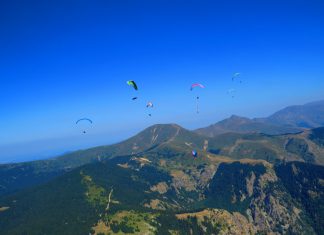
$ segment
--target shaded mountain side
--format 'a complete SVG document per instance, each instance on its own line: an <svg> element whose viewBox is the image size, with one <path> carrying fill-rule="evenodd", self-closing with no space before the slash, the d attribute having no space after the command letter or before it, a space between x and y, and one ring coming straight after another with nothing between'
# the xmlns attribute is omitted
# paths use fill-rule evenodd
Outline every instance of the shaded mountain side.
<svg viewBox="0 0 324 235"><path fill-rule="evenodd" d="M319 234L323 234L324 228L324 171L323 167L308 164L304 164L299 162L295 162L291 163L278 165L275 167L278 176L281 180L283 184L288 191L292 198L298 202L311 219L310 223L313 227Z"/></svg>
<svg viewBox="0 0 324 235"><path fill-rule="evenodd" d="M278 234L316 234L321 234L321 230L316 226L321 226L321 221L316 221L313 225L312 220L312 212L303 209L303 206L299 203L285 186L279 173L271 166L259 164L234 162L230 164L222 164L220 165L207 190L207 203L208 207L217 208L222 208L233 212L237 211L246 216L258 231L267 234L273 233ZM309 178L305 178L305 180L315 181L319 182L322 176L318 170L316 174L313 175ZM320 200L324 199L323 188L317 188L318 184L311 187L319 194ZM299 190L307 190L307 187L297 185L296 182L291 182L290 187ZM310 203L313 207L317 205L317 201ZM318 213L315 217L320 220L322 218ZM312 169L307 169L307 174L311 173ZM317 166L309 165L314 170ZM318 166L322 172L324 168ZM304 163L297 163L304 166ZM323 213L322 207L320 211Z"/></svg>
<svg viewBox="0 0 324 235"><path fill-rule="evenodd" d="M291 106L277 112L269 117L265 119L266 122L278 125L282 125L294 127L309 128L315 128L319 127L324 126L324 100L301 105Z"/></svg>
<svg viewBox="0 0 324 235"><path fill-rule="evenodd" d="M49 181L54 178L67 172L62 169L50 169L49 171L45 171L39 172L38 170L37 163L32 163L10 164L0 165L0 196L24 189L34 185L38 185Z"/></svg>
<svg viewBox="0 0 324 235"><path fill-rule="evenodd" d="M286 127L279 124L274 124L246 118L234 115L227 119L226 119L208 127L199 129L194 132L198 133L198 134L210 137L214 137L221 134L233 132L234 133L262 133L272 135L277 135L289 133L298 133L302 129L293 127Z"/></svg>
<svg viewBox="0 0 324 235"><path fill-rule="evenodd" d="M137 156L127 156L90 164L78 168L43 185L28 189L10 196L0 197L0 226L4 235L20 234L100 234L113 234L131 232L138 234L184 234L191 231L211 231L221 233L241 234L243 228L248 230L253 234L271 233L313 234L321 228L320 222L324 211L320 206L316 213L306 208L302 202L291 195L295 192L312 190L311 195L317 195L317 200L310 200L307 208L315 208L323 199L323 190L320 186L322 179L323 167L294 162L299 172L280 170L290 165L280 165L276 167L263 161L246 160L239 162L220 163L215 155L202 159L195 159L180 155L163 159L164 163L154 159L149 160L145 155L138 154ZM289 188L285 185L289 179Z"/></svg>
<svg viewBox="0 0 324 235"><path fill-rule="evenodd" d="M310 135L310 139L314 142L321 146L324 146L324 127L320 127L322 128L317 128L312 130Z"/></svg>

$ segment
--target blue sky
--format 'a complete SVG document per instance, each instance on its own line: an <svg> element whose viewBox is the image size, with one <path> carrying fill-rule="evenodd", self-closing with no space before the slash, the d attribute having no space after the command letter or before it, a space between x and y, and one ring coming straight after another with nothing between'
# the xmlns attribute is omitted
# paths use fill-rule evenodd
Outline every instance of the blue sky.
<svg viewBox="0 0 324 235"><path fill-rule="evenodd" d="M150 125L157 123L177 123L187 128L192 129L208 125L234 114L250 117L261 117L266 116L288 105L305 103L324 98L324 2L320 0L296 1L187 1L124 1L0 1L0 121L1 125L0 140L0 162L26 160L47 157L70 150L115 142L123 139ZM189 91L190 85L196 82L204 84L206 88L199 92L201 114L195 114L195 95ZM80 129L74 125L79 117L89 117L95 122L86 136L80 134ZM136 80L140 90L136 93L126 85L126 80ZM145 105L149 100L156 104L150 119ZM231 77L236 71L241 73L242 84L232 82ZM236 88L236 94L234 99L227 95L227 89ZM137 102L130 101L133 96L140 96Z"/></svg>

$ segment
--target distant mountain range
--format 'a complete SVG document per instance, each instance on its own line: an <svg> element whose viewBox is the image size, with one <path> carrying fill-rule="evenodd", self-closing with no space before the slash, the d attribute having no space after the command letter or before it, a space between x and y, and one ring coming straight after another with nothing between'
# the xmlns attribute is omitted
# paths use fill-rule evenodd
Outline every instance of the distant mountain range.
<svg viewBox="0 0 324 235"><path fill-rule="evenodd" d="M250 119L233 115L233 116L229 118L205 128L198 129L196 132L197 133L211 137L217 136L217 135L231 132L238 133L251 133L251 132L268 134L273 135L277 135L291 133L297 133L301 131L306 128L315 128L319 127L324 126L324 101L319 101L303 105L295 106L291 106L279 111L267 118L260 118Z"/></svg>
<svg viewBox="0 0 324 235"><path fill-rule="evenodd" d="M291 106L277 112L266 119L266 122L274 124L281 125L296 127L305 128L315 128L319 127L324 126L324 100L301 105Z"/></svg>
<svg viewBox="0 0 324 235"><path fill-rule="evenodd" d="M292 127L275 124L270 123L264 120L260 121L256 119L251 119L238 116L234 115L227 119L226 119L208 127L199 129L195 131L196 133L210 137L214 137L221 134L228 133L262 133L266 134L275 135L290 133L298 133L303 129L296 127Z"/></svg>
<svg viewBox="0 0 324 235"><path fill-rule="evenodd" d="M290 124L279 124L262 119L254 120L234 116L217 124L217 132L189 131L176 124L162 124L151 126L130 139L114 145L98 147L70 153L53 159L25 163L0 165L0 234L10 235L33 234L123 234L127 233L144 234L239 234L243 231L248 234L323 234L324 206L324 126L312 129ZM318 108L322 102L305 105ZM307 123L315 122L309 114ZM197 159L192 154L192 149L198 152ZM294 120L301 120L299 111ZM294 119L290 113L289 123ZM271 135L265 131L273 131Z"/></svg>

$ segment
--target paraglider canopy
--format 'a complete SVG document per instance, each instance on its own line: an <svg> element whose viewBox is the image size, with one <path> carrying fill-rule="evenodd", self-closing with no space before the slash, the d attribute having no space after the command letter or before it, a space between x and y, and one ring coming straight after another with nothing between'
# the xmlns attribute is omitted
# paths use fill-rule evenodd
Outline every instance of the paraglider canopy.
<svg viewBox="0 0 324 235"><path fill-rule="evenodd" d="M191 91L195 88L197 87L204 88L205 88L205 86L199 83L196 83L192 84L190 89Z"/></svg>
<svg viewBox="0 0 324 235"><path fill-rule="evenodd" d="M154 106L152 102L148 102L146 106L148 108L153 108L153 106Z"/></svg>
<svg viewBox="0 0 324 235"><path fill-rule="evenodd" d="M128 83L127 84L130 86L131 86L136 90L138 90L138 87L136 83L134 82L136 81L131 80L126 82Z"/></svg>
<svg viewBox="0 0 324 235"><path fill-rule="evenodd" d="M132 100L137 100L139 98L137 97L133 97Z"/></svg>
<svg viewBox="0 0 324 235"><path fill-rule="evenodd" d="M193 85L192 83L190 90L192 91L196 88L205 88L205 86L199 83L194 83ZM197 114L199 114L199 101L200 97L198 96L197 95L196 100Z"/></svg>
<svg viewBox="0 0 324 235"><path fill-rule="evenodd" d="M232 81L233 80L241 74L239 73L234 73L232 77Z"/></svg>
<svg viewBox="0 0 324 235"><path fill-rule="evenodd" d="M78 123L85 121L90 123L93 124L93 121L91 119L87 118L83 118L78 120L77 119L76 124L80 124Z"/></svg>
<svg viewBox="0 0 324 235"><path fill-rule="evenodd" d="M234 73L232 77L232 81L234 82L235 80L239 79L239 78L241 74L239 73ZM242 81L240 78L239 82L242 83Z"/></svg>
<svg viewBox="0 0 324 235"><path fill-rule="evenodd" d="M197 151L193 150L192 151L192 156L196 158L198 155Z"/></svg>

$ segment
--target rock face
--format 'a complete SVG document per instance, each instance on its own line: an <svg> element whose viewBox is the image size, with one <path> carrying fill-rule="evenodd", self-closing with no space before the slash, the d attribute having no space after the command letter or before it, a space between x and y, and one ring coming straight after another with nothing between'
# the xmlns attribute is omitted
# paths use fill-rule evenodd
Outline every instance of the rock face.
<svg viewBox="0 0 324 235"><path fill-rule="evenodd" d="M307 219L307 215L300 204L290 195L287 189L283 187L281 179L277 175L275 171L272 167L261 165L252 166L248 164L234 163L232 164L225 164L220 166L211 183L207 194L210 205L226 208L235 211L239 210L243 214L247 216L255 231L266 233L281 234L285 234L289 233L296 234L317 234Z"/></svg>

